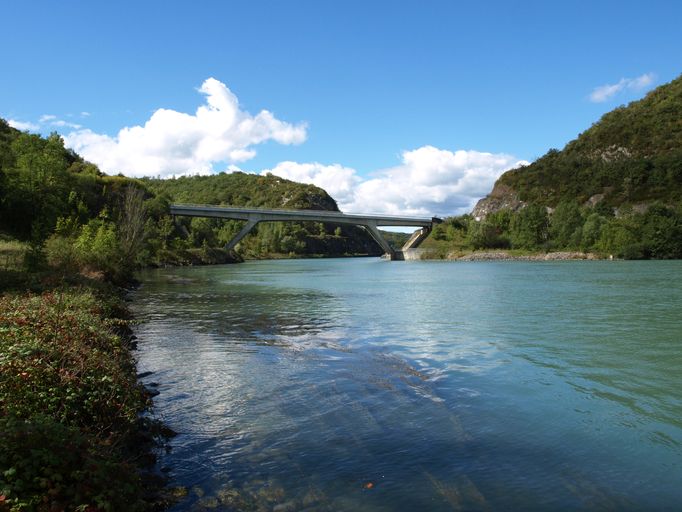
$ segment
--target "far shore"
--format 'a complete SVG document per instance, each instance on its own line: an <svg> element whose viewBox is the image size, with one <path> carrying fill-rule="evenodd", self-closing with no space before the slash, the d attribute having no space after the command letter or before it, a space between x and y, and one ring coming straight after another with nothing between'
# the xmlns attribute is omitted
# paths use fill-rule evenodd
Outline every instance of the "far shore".
<svg viewBox="0 0 682 512"><path fill-rule="evenodd" d="M614 259L613 256L605 257L599 254L574 251L562 251L542 253L522 254L502 250L494 251L450 252L444 255L441 253L428 249L414 249L404 252L405 260L434 260L438 259L450 261L553 261L576 260L607 260Z"/></svg>

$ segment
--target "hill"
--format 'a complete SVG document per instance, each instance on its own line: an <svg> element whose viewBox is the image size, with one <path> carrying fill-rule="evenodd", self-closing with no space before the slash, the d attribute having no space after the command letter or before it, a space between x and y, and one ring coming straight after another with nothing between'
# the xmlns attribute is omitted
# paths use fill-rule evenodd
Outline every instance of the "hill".
<svg viewBox="0 0 682 512"><path fill-rule="evenodd" d="M582 205L621 210L631 206L641 211L656 200L670 206L682 200L682 75L675 80L648 93L645 98L620 107L604 115L599 121L568 144L560 151L553 149L530 165L506 172L497 181L491 193L477 204L472 214L478 218L505 208L516 210L526 204L533 204L554 208L561 202L574 201Z"/></svg>

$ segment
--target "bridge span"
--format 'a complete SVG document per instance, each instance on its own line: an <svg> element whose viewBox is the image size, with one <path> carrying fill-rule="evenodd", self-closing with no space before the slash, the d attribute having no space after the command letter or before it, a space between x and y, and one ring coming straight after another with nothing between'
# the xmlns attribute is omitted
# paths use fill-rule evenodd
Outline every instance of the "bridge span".
<svg viewBox="0 0 682 512"><path fill-rule="evenodd" d="M232 250L259 222L284 221L311 222L319 222L360 226L364 228L374 239L378 243L389 259L402 259L402 251L415 248L428 236L434 224L442 222L438 217L424 218L362 214L351 214L322 210L300 210L245 208L207 205L173 204L170 207L170 214L180 216L211 217L246 221L245 225L226 246L226 250ZM378 230L379 226L385 227L390 226L418 227L400 251L395 251Z"/></svg>

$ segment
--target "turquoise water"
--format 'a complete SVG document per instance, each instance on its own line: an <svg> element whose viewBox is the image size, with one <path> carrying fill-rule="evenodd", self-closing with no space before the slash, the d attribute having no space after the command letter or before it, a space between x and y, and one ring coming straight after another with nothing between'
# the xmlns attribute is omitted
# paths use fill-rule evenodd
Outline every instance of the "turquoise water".
<svg viewBox="0 0 682 512"><path fill-rule="evenodd" d="M191 489L174 510L377 510L676 510L682 505L682 262L389 262L366 258L248 262L236 265L152 271L143 275L144 286L135 293L133 306L139 319L139 371L154 371L145 381L159 384L155 413L179 433L159 462L174 484Z"/></svg>

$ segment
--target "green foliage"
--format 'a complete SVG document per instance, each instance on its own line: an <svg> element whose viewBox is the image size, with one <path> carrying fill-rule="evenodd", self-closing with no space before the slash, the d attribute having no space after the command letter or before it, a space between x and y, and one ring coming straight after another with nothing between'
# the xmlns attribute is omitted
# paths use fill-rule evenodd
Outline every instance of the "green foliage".
<svg viewBox="0 0 682 512"><path fill-rule="evenodd" d="M110 316L116 307L106 303L88 291L48 292L38 296L7 295L0 297L0 452L0 493L12 510L72 510L80 506L101 510L134 510L140 508L140 484L136 468L126 462L123 447L138 427L138 414L145 405L146 400L137 382L134 361L115 330L120 328L123 321Z"/></svg>
<svg viewBox="0 0 682 512"><path fill-rule="evenodd" d="M116 228L112 221L108 221L106 214L100 217L92 220L82 227L79 234L74 243L74 247L80 261L87 265L91 266L95 269L106 271L113 271L119 260L120 253L116 233Z"/></svg>
<svg viewBox="0 0 682 512"><path fill-rule="evenodd" d="M23 267L24 256L28 248L27 244L11 239L5 239L0 235L0 269L11 270L17 270Z"/></svg>
<svg viewBox="0 0 682 512"><path fill-rule="evenodd" d="M271 175L263 176L238 172L203 176L182 177L173 179L156 179L146 178L142 180L147 187L158 195L170 198L175 202L184 203L219 204L236 206L299 209L317 209L339 211L336 203L323 189L310 185L305 185Z"/></svg>
<svg viewBox="0 0 682 512"><path fill-rule="evenodd" d="M550 218L550 222L549 233L553 241L557 246L575 248L579 247L582 236L582 228L584 221L580 207L576 201L561 201L557 206Z"/></svg>
<svg viewBox="0 0 682 512"><path fill-rule="evenodd" d="M581 239L581 249L587 251L597 249L596 244L602 237L602 231L608 222L606 218L596 212L592 212L587 217L582 228Z"/></svg>
<svg viewBox="0 0 682 512"><path fill-rule="evenodd" d="M674 208L656 202L640 214L631 208L622 208L618 216L601 214L599 209L580 208L576 203L564 202L559 205L549 218L543 206L531 205L517 212L501 210L478 222L462 217L446 219L444 225L457 223L463 227L467 243L462 245L460 241L446 236L447 230L442 228L436 236L427 241L425 247L443 249L433 244L444 241L448 243L449 251L462 251L484 249L507 249L511 240L512 248L533 251L559 250L595 252L607 256L611 255L627 259L661 259L682 258L682 207Z"/></svg>
<svg viewBox="0 0 682 512"><path fill-rule="evenodd" d="M510 225L510 237L513 248L526 249L536 249L542 246L548 239L548 218L547 213L544 207L537 205L530 205L521 210L511 218Z"/></svg>
<svg viewBox="0 0 682 512"><path fill-rule="evenodd" d="M140 493L140 480L135 466L117 458L113 450L100 443L94 443L76 428L64 425L49 416L37 414L29 420L9 416L0 418L0 462L0 495L5 496L4 505L11 510L97 510L114 512L121 510L144 510L144 505Z"/></svg>
<svg viewBox="0 0 682 512"><path fill-rule="evenodd" d="M509 229L512 217L512 213L507 210L501 210L490 215L480 222L473 221L468 224L468 241L474 249L510 248Z"/></svg>
<svg viewBox="0 0 682 512"><path fill-rule="evenodd" d="M659 200L667 204L674 204L682 199L682 76L652 91L643 99L618 108L604 115L600 120L560 151L552 150L529 166L507 172L497 182L516 191L523 201L553 207L562 202L571 201L583 204L592 196L603 195L602 206L611 207Z"/></svg>

